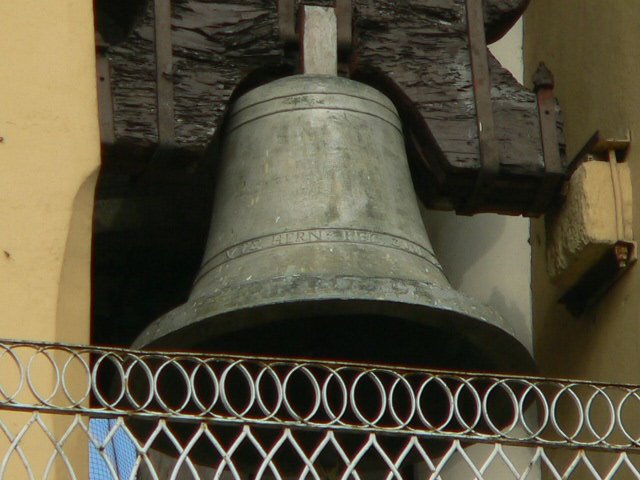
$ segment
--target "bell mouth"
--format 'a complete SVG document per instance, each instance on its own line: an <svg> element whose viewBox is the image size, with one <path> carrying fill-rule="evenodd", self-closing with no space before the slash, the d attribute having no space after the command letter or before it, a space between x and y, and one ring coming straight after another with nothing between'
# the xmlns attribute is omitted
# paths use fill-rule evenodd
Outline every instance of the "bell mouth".
<svg viewBox="0 0 640 480"><path fill-rule="evenodd" d="M536 370L528 350L515 336L508 325L494 311L454 290L430 283L407 279L347 276L301 276L297 275L250 282L217 290L208 295L192 299L152 323L135 341L134 348L173 349L258 356L310 358L316 361L329 360L376 364L397 364L431 369L530 374ZM498 397L491 405L491 420L501 428L510 423L511 399ZM436 394L430 401L427 414L437 425L446 420L447 402ZM188 423L171 424L172 431L182 443L193 437L197 427ZM425 447L431 456L438 457L449 447L450 441L433 439ZM357 436L348 435L338 441L354 456L361 446ZM208 464L212 461L210 448L199 449L196 445L191 454L199 463ZM128 421L140 438L148 440L151 430L144 421ZM473 418L475 404L462 397L457 407L465 418ZM175 385L171 382L158 386L164 398L171 398ZM257 433L264 445L274 443L268 428ZM237 436L237 431L216 431L226 442ZM401 451L405 443L386 445L386 451ZM304 402L309 398L292 391L293 402ZM159 443L155 448L172 453L172 445ZM376 408L376 403L363 400L362 409ZM308 449L320 440L311 434ZM287 466L294 476L298 465ZM195 388L207 391L208 386L198 384ZM482 422L477 428L490 431ZM142 379L133 385L145 385ZM254 470L258 463L249 465Z"/></svg>
<svg viewBox="0 0 640 480"><path fill-rule="evenodd" d="M193 299L161 317L144 330L133 344L133 348L158 349L167 348L206 352L279 357L293 357L401 365L452 370L530 374L535 372L535 365L530 353L505 322L496 312L456 291L430 283L406 279L341 276L332 277L288 276L241 284L213 292L209 295Z"/></svg>

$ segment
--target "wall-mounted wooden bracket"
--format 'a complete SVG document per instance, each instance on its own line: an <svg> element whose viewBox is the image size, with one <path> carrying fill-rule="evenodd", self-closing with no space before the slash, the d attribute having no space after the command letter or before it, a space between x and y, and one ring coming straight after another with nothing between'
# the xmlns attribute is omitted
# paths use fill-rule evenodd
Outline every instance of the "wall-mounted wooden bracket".
<svg viewBox="0 0 640 480"><path fill-rule="evenodd" d="M610 155L613 151L617 162L621 162L626 161L627 152L631 142L630 130L625 130L621 132L606 132L596 131L573 158L567 168L567 177L570 177L580 165L587 161L595 160L606 161L610 161Z"/></svg>
<svg viewBox="0 0 640 480"><path fill-rule="evenodd" d="M604 136L597 132L591 138L571 164L571 175L566 185L563 201L558 210L547 215L547 266L551 278L565 292L560 300L574 316L578 316L594 305L637 260L637 250L632 228L632 192L630 172L626 160L626 152L630 142L629 134L610 136Z"/></svg>
<svg viewBox="0 0 640 480"><path fill-rule="evenodd" d="M636 242L619 242L606 252L592 268L585 272L578 282L561 297L560 301L574 317L579 317L602 298L612 286L637 260Z"/></svg>
<svg viewBox="0 0 640 480"><path fill-rule="evenodd" d="M560 117L549 113L550 121L536 129L542 97L524 88L492 56L485 46L504 34L526 7L528 0L322 0L228 0L219 3L208 0L98 0L99 25L106 26L112 19L123 17L123 31L136 30L118 45L110 45L114 136L104 136L102 140L124 154L108 158L125 166L129 157L132 171L139 172L141 152L156 151L146 162L154 164L161 153L203 153L212 140L212 133L222 125L228 103L250 88L298 71L301 48L299 25L301 6L332 8L336 15L339 73L379 89L393 101L402 117L416 191L428 207L454 209L470 214L486 212L539 216L557 195L556 176L550 181L549 154L542 155L545 126L556 124L560 157L564 153ZM544 140L545 149L558 142ZM156 171L157 163L144 170ZM553 113L559 114L559 107L554 104Z"/></svg>

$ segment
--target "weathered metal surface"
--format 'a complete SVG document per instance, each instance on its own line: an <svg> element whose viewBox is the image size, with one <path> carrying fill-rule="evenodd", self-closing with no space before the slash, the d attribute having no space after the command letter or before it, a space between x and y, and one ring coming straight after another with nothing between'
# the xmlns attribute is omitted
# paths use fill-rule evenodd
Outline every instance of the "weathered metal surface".
<svg viewBox="0 0 640 480"><path fill-rule="evenodd" d="M410 153L414 173L418 185L428 182L435 184L440 194L450 197L452 206L461 208L474 189L480 166L480 154L464 0L415 0L393 1L353 0L353 25L355 42L347 63L354 78L383 89L399 109L409 136L415 137L418 151ZM176 142L181 146L200 151L210 141L212 133L220 123L233 92L293 72L297 60L283 46L280 36L283 18L278 12L278 2L256 0L209 3L201 0L179 0L173 2L173 27ZM501 162L498 186L478 209L527 214L545 174L535 95L522 87L489 55L495 128ZM126 144L157 143L152 19L149 13L128 40L112 50L117 141ZM489 43L499 37L518 17L528 2L522 0L484 2L485 27ZM283 0L280 5L285 17L295 17L296 2ZM340 26L347 23L346 16L339 16ZM426 199L426 193L420 188L419 194Z"/></svg>
<svg viewBox="0 0 640 480"><path fill-rule="evenodd" d="M375 89L340 77L300 75L288 77L250 91L234 104L227 122L207 248L188 302L152 323L136 340L136 347L180 346L244 352L385 361L480 370L529 371L533 368L531 357L508 323L490 309L453 290L442 273L422 223L406 157L400 119L392 103ZM389 340L403 347L388 349Z"/></svg>
<svg viewBox="0 0 640 480"><path fill-rule="evenodd" d="M553 94L554 80L552 73L542 62L534 75L533 81L537 99L540 122L540 130L545 168L545 174L535 199L531 206L531 211L541 214L547 211L555 200L560 188L566 177L567 167L563 164L559 148L556 109L557 103Z"/></svg>
<svg viewBox="0 0 640 480"><path fill-rule="evenodd" d="M103 68L109 60L113 68L113 102L101 101L113 114L114 143L103 135L103 164L97 190L94 247L93 341L128 345L139 331L160 315L187 300L192 279L196 274L206 239L217 154L202 155L206 144L212 152L219 147L213 135L226 110L233 92L241 93L274 77L292 74L297 60L279 38L277 2L268 0L225 1L172 0L173 75L176 145L167 155L158 155L156 59L154 43L153 3L140 0L98 0L98 24L110 24L109 41L115 43L100 60ZM353 1L353 23L354 41L351 56L341 56L341 61L351 60L351 75L384 91L400 110L414 183L420 196L432 206L460 207L474 187L479 161L475 111L466 28L464 0ZM501 161L499 180L482 209L527 214L545 176L535 95L525 90L489 55L494 117ZM485 1L484 19L489 43L516 19L526 1ZM326 6L334 2L316 2Z"/></svg>

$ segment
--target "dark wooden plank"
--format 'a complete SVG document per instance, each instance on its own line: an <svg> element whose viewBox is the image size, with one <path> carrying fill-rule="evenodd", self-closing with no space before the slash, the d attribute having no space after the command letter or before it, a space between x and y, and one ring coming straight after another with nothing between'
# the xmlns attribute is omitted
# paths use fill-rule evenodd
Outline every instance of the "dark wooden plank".
<svg viewBox="0 0 640 480"><path fill-rule="evenodd" d="M157 119L158 141L161 148L171 148L175 142L175 130L173 71L172 37L171 26L171 0L154 0L154 35L156 74Z"/></svg>
<svg viewBox="0 0 640 480"><path fill-rule="evenodd" d="M424 120L446 157L447 165L443 165L442 169L476 169L480 167L479 150L469 50L468 44L456 36L435 36L422 33L419 26L411 27L410 12L406 18L398 18L405 33L399 40L389 25L381 24L378 29L368 29L364 33L360 28L359 67L365 71L373 65L384 65L388 77L405 95L409 104L406 108L415 108ZM532 174L541 173L543 168L535 94L525 89L499 63L490 53L488 57L491 76L493 109L497 141L499 145L502 167L516 174L527 172ZM396 53L397 49L411 53L411 62Z"/></svg>
<svg viewBox="0 0 640 480"><path fill-rule="evenodd" d="M278 26L279 26L280 38L283 43L296 43L298 39L296 32L296 0L278 0L278 15L279 19Z"/></svg>
<svg viewBox="0 0 640 480"><path fill-rule="evenodd" d="M337 19L337 34L338 48L341 53L345 54L351 51L353 40L352 30L353 22L353 4L352 0L335 0L335 8Z"/></svg>
<svg viewBox="0 0 640 480"><path fill-rule="evenodd" d="M96 60L97 82L100 134L102 143L107 144L113 144L116 139L115 134L113 112L113 105L111 79L111 68L107 52L108 48L99 34L96 37Z"/></svg>
<svg viewBox="0 0 640 480"><path fill-rule="evenodd" d="M475 109L480 161L481 165L473 190L467 198L463 210L467 212L474 212L480 206L494 184L500 168L500 159L496 140L494 119L491 95L491 79L489 71L486 40L484 28L482 0L466 0L467 25L469 49L471 61L472 81L475 104Z"/></svg>
<svg viewBox="0 0 640 480"><path fill-rule="evenodd" d="M406 125L427 154L422 160L447 195L468 196L480 165L478 134L469 47L466 31L465 0L354 0L354 46L350 59L350 67L354 77L382 88L402 110ZM173 75L176 143L180 148L203 150L220 123L233 93L294 71L295 59L282 45L276 1L270 0L172 0ZM152 12L149 10L127 41L111 49L115 130L118 141L133 144L156 144L156 89ZM537 181L544 173L544 168L535 94L526 90L489 54L495 134L499 146L500 172L513 185L521 179ZM485 26L488 41L495 39L518 17L528 0L484 1Z"/></svg>
<svg viewBox="0 0 640 480"><path fill-rule="evenodd" d="M286 63L279 39L277 13L274 1L256 0L216 2L189 0L173 1L173 24L176 125L177 143L204 144L217 124L233 90L246 74L261 67ZM367 56L382 70L388 72L408 70L407 81L411 81L410 66L425 58L424 48L439 48L438 41L429 41L424 37L448 35L464 42L464 1L426 0L408 2L357 0L355 4L359 45L363 51L359 58ZM114 88L117 116L116 134L120 138L134 138L157 142L154 123L153 42L152 14L148 13L126 44L113 49ZM445 98L431 102L435 108L448 118L457 117L466 102L464 98L460 102L456 93L465 88L465 75L455 75ZM441 59L451 61L450 43L441 45ZM382 51L377 60L373 51L384 43L384 47L393 49L388 56ZM513 0L505 3L518 10L524 2ZM376 41L375 36L385 30L387 41ZM417 33L425 42L406 42ZM467 70L469 61L459 65ZM392 61L388 66L382 62Z"/></svg>

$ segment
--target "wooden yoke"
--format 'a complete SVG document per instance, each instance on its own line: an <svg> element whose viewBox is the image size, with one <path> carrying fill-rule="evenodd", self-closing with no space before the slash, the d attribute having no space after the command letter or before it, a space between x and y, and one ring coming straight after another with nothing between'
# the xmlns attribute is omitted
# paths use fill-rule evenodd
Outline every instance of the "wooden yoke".
<svg viewBox="0 0 640 480"><path fill-rule="evenodd" d="M478 78L472 63L473 39L469 31L484 31L487 43L497 40L514 24L527 6L528 0L484 0L478 26L467 23L468 3L479 7L481 0L296 0L226 0L220 3L201 0L172 0L172 14L174 125L174 143L179 150L203 152L232 98L255 85L296 72L298 49L286 39L297 36L293 24L300 3L336 7L342 73L378 88L392 99L401 113L414 180L422 200L431 207L454 209L469 214L486 211L539 216L558 192L547 187L544 152L550 148L562 154L562 144L543 146L536 94L522 87L481 44L474 47L486 64L485 101L478 103ZM144 15L125 41L110 48L115 140L105 151L154 149L158 144L153 4L150 0ZM483 144L479 118L482 110L492 118L494 140ZM492 174L485 174L489 164L480 152L495 151ZM98 15L107 16L107 2L98 1ZM556 124L558 111L555 106L551 122ZM100 17L97 25L111 24Z"/></svg>

